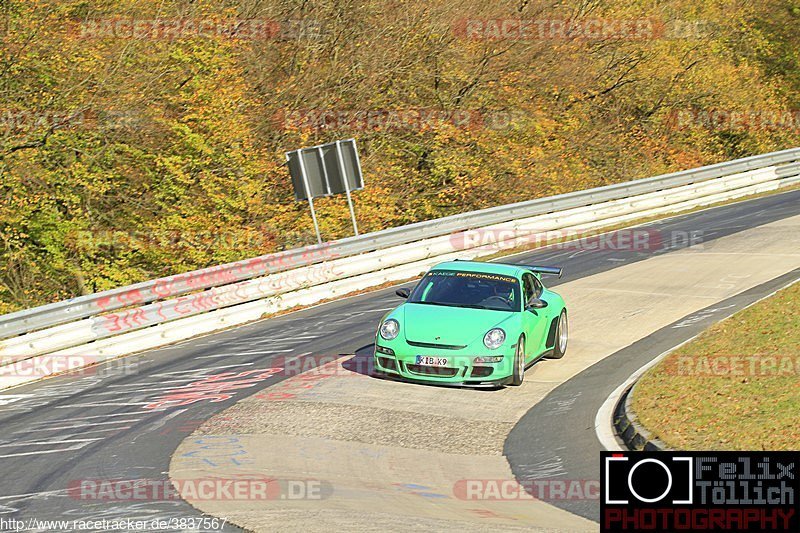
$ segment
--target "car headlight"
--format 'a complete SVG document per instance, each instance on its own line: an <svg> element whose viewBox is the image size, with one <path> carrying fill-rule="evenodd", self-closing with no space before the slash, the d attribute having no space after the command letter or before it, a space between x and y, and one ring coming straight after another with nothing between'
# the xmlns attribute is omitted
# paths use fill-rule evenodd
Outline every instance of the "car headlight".
<svg viewBox="0 0 800 533"><path fill-rule="evenodd" d="M486 333L483 340L485 346L490 349L495 349L501 346L505 340L505 333L502 329L498 328L493 328Z"/></svg>
<svg viewBox="0 0 800 533"><path fill-rule="evenodd" d="M506 332L499 328L494 328L486 332L486 335L483 336L483 345L492 350L493 350L502 346L506 339Z"/></svg>
<svg viewBox="0 0 800 533"><path fill-rule="evenodd" d="M388 340L392 340L398 336L400 327L398 321L394 319L389 319L384 321L380 328L380 335L383 339Z"/></svg>

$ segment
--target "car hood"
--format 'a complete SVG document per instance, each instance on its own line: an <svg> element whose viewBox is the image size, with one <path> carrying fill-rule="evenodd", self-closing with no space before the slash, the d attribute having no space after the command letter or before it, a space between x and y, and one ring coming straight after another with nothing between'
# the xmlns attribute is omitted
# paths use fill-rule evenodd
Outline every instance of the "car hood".
<svg viewBox="0 0 800 533"><path fill-rule="evenodd" d="M480 340L490 328L502 326L501 324L514 316L514 312L487 310L408 303L402 306L401 332L404 332L407 341L435 344L467 346L476 340Z"/></svg>

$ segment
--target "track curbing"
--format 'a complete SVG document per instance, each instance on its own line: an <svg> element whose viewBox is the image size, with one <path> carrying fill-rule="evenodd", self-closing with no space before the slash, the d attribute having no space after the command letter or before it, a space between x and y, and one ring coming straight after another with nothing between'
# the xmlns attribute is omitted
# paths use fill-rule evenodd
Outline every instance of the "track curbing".
<svg viewBox="0 0 800 533"><path fill-rule="evenodd" d="M664 451L671 450L667 446L639 423L636 414L632 411L631 393L635 387L635 384L625 391L617 404L614 412L613 423L618 435L630 450L639 451Z"/></svg>

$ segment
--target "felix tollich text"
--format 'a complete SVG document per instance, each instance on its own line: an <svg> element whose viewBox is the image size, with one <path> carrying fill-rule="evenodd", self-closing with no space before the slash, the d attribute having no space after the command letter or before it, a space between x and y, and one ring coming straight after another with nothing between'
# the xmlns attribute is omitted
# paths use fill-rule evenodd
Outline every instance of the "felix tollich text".
<svg viewBox="0 0 800 533"><path fill-rule="evenodd" d="M752 462L750 457L741 457L735 462L727 461L723 462L714 457L697 457L695 465L695 473L696 485L699 490L699 503L719 505L792 505L795 501L794 489L789 482L795 480L795 463L771 462L768 456L756 463ZM714 480L703 480L705 472L711 473ZM768 486L764 487L764 481L769 481Z"/></svg>

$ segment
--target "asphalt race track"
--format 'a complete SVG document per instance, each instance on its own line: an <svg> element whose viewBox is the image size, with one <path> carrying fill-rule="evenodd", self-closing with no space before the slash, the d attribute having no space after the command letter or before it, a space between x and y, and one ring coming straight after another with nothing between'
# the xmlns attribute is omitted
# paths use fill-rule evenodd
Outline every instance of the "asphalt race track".
<svg viewBox="0 0 800 533"><path fill-rule="evenodd" d="M22 520L130 519L134 520L200 518L204 515L182 500L150 501L118 501L81 498L72 488L82 480L167 479L173 452L200 424L250 395L280 383L287 376L267 370L293 357L308 358L321 354L368 354L379 318L399 302L392 288L349 298L112 362L76 375L64 375L0 393L0 518ZM514 425L504 445L514 474L522 480L534 474L527 465L550 461L556 453L566 475L573 479L596 477L599 443L592 429L598 406L634 370L669 347L781 284L777 279L733 298L724 313L706 314L686 328L664 328L582 372L554 390ZM698 233L706 245L713 246L713 241L800 214L800 190L679 216L646 225L664 235ZM550 248L514 256L513 262L564 266L564 278L548 283L552 287L602 273L613 275L614 270L670 251L673 242L666 240L661 248L642 250L585 250ZM210 394L187 397L175 389L224 373L241 383L228 397ZM595 521L597 514L592 502L556 504ZM571 405L556 417L547 417L554 405Z"/></svg>
<svg viewBox="0 0 800 533"><path fill-rule="evenodd" d="M691 338L713 324L779 289L800 277L800 268L700 311L689 317L680 320L655 332L595 364L557 388L527 413L513 429L506 440L504 453L508 459L516 479L527 482L536 479L539 465L559 464L559 476L572 480L597 478L600 463L598 451L604 449L595 432L595 420L598 408L610 394L634 372L660 354ZM556 506L593 520L600 516L599 500L565 500L553 502ZM548 431L542 432L544 426Z"/></svg>

